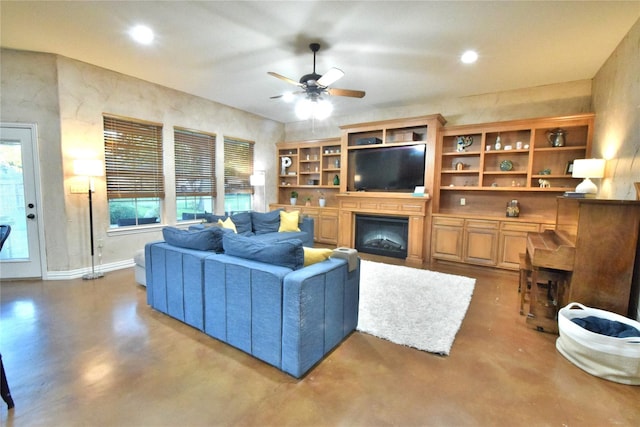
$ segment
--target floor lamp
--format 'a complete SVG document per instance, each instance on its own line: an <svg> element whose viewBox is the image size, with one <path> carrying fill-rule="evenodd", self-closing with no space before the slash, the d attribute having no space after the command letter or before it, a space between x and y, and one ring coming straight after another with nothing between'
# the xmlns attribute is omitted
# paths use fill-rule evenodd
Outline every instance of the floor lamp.
<svg viewBox="0 0 640 427"><path fill-rule="evenodd" d="M91 261L91 272L83 275L82 278L85 280L91 280L100 278L105 275L101 272L96 272L95 268L93 222L92 201L92 194L94 191L94 186L93 177L105 175L104 174L102 161L95 159L78 159L73 161L74 174L80 176L84 176L88 178L88 189L89 211L90 239Z"/></svg>
<svg viewBox="0 0 640 427"><path fill-rule="evenodd" d="M254 187L263 187L262 196L263 212L266 212L266 186L265 188L266 182L266 175L265 171L255 171L250 177L250 185ZM254 199L255 202L255 196Z"/></svg>

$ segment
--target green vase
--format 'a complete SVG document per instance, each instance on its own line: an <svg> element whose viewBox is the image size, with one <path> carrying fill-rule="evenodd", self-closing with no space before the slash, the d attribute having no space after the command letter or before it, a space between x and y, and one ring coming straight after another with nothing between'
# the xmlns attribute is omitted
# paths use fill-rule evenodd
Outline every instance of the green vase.
<svg viewBox="0 0 640 427"><path fill-rule="evenodd" d="M340 184L340 180L338 175L336 174L333 179L333 183L334 185L338 185Z"/></svg>

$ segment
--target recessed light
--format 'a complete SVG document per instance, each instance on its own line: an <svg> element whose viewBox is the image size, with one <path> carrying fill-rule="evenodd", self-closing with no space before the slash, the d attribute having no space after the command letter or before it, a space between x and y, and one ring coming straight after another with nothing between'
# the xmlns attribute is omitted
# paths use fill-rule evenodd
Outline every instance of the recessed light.
<svg viewBox="0 0 640 427"><path fill-rule="evenodd" d="M461 61L466 64L470 64L476 62L477 58L478 60L478 53L472 50L466 50L461 56Z"/></svg>
<svg viewBox="0 0 640 427"><path fill-rule="evenodd" d="M152 43L154 39L154 34L152 30L148 27L144 25L136 25L130 29L129 34L132 38L132 39L141 44L147 45Z"/></svg>

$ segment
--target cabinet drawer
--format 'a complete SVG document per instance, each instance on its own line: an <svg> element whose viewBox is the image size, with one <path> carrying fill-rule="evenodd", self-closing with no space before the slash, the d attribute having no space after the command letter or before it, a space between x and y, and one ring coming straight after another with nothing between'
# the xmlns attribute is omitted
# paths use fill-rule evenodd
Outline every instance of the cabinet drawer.
<svg viewBox="0 0 640 427"><path fill-rule="evenodd" d="M462 227L464 224L464 220L463 218L441 217L433 217L433 224L436 225L447 226Z"/></svg>
<svg viewBox="0 0 640 427"><path fill-rule="evenodd" d="M531 223L509 222L501 222L501 231L510 231L533 232L539 232L539 227L537 223Z"/></svg>
<svg viewBox="0 0 640 427"><path fill-rule="evenodd" d="M467 228L473 228L488 229L497 230L499 225L499 221L477 220L466 220L466 224Z"/></svg>

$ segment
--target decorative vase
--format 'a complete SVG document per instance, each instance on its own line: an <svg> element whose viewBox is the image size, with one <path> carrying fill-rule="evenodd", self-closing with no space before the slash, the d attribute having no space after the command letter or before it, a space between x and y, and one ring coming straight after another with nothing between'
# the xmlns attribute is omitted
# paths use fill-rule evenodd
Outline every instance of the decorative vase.
<svg viewBox="0 0 640 427"><path fill-rule="evenodd" d="M494 146L495 150L500 150L502 148L500 135L498 135L495 142Z"/></svg>
<svg viewBox="0 0 640 427"><path fill-rule="evenodd" d="M325 207L326 203L326 199L322 198L318 200L320 208L321 207Z"/></svg>
<svg viewBox="0 0 640 427"><path fill-rule="evenodd" d="M290 198L290 203L292 206L296 205L297 201L297 198Z"/></svg>
<svg viewBox="0 0 640 427"><path fill-rule="evenodd" d="M339 185L340 183L339 175L336 174L333 179L333 184L335 185Z"/></svg>

